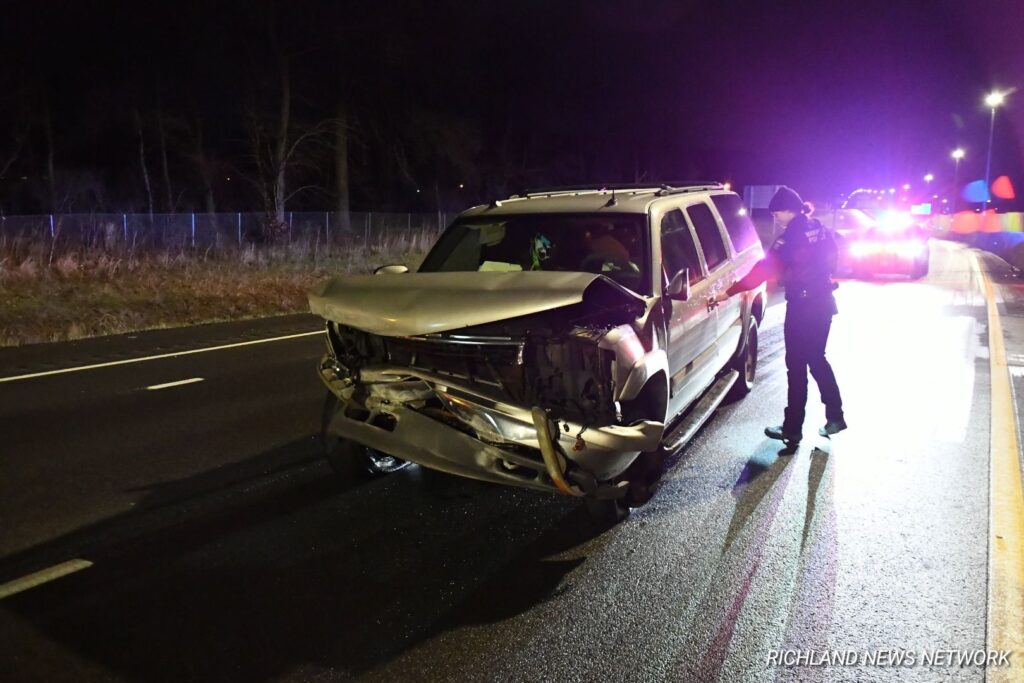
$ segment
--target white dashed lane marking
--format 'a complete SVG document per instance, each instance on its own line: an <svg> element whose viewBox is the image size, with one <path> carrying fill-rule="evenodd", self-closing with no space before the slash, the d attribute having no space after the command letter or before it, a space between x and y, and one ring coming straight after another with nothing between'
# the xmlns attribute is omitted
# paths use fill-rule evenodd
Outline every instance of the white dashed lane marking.
<svg viewBox="0 0 1024 683"><path fill-rule="evenodd" d="M4 584L0 585L0 599L3 599L89 567L93 566L93 563L83 559L74 559L55 565Z"/></svg>
<svg viewBox="0 0 1024 683"><path fill-rule="evenodd" d="M198 377L187 379L172 382L148 386L145 388L151 391L164 389L202 382L205 378Z"/></svg>

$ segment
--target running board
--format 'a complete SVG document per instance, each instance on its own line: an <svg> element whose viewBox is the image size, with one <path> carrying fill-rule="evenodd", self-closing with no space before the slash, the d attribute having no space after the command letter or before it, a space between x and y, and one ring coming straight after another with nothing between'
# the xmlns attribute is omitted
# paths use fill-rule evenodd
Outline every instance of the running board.
<svg viewBox="0 0 1024 683"><path fill-rule="evenodd" d="M728 392L739 377L739 371L731 370L716 381L670 433L663 438L663 448L670 452L674 451L693 436L696 432L708 419L722 402Z"/></svg>

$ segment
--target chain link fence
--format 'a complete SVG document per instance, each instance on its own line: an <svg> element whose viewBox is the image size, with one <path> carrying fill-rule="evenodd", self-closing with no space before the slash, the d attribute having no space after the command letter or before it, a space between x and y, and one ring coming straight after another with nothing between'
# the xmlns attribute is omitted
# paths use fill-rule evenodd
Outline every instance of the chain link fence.
<svg viewBox="0 0 1024 683"><path fill-rule="evenodd" d="M16 216L0 216L0 242L7 245L44 246L51 255L83 250L95 250L113 253L160 253L198 250L226 254L264 248L284 249L295 254L383 250L390 244L400 242L424 249L434 242L447 223L449 217L441 212L426 214L389 213L288 212L283 225L275 227L272 240L267 240L269 218L264 213L94 214L67 214Z"/></svg>

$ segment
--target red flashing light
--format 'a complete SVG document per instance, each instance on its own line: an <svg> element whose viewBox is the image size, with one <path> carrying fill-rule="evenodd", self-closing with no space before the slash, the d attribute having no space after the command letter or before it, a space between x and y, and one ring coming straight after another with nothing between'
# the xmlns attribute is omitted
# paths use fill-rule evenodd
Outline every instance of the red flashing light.
<svg viewBox="0 0 1024 683"><path fill-rule="evenodd" d="M1015 199L1015 193L1013 185L1008 176L1004 175L997 178L992 185L992 194L996 197L1002 199Z"/></svg>

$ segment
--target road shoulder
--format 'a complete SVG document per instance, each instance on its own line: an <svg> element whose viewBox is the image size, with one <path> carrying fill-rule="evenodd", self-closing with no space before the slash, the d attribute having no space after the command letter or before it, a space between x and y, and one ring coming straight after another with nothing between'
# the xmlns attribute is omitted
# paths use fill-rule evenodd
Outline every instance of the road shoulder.
<svg viewBox="0 0 1024 683"><path fill-rule="evenodd" d="M1016 413L1011 372L1022 367L1019 363L1009 364L1008 358L1022 359L1018 331L1022 321L1017 305L1018 286L995 264L989 260L981 278L987 305L989 350L991 377L991 438L988 615L987 634L988 648L991 652L1008 650L1019 656L1024 653L1024 489L1021 478L1021 457L1019 433L1020 416ZM988 669L988 682L1017 680L1021 665L1017 663L1010 669ZM1012 333L1009 345L1003 331L1004 322ZM1003 310L999 311L999 300L1003 301ZM993 286L993 279L1001 283Z"/></svg>

